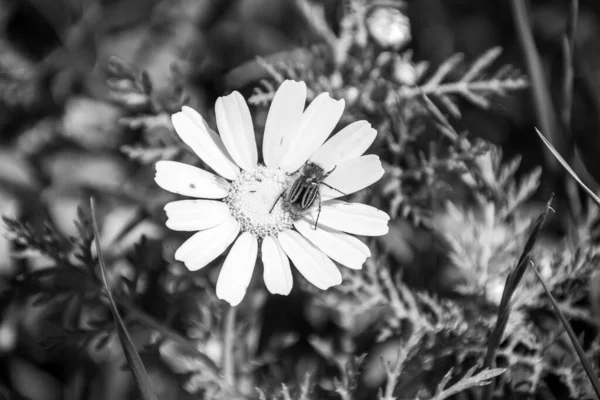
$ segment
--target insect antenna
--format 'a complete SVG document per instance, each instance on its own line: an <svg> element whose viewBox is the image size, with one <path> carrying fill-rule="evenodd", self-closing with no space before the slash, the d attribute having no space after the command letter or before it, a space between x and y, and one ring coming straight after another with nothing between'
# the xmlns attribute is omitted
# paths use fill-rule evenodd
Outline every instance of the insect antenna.
<svg viewBox="0 0 600 400"><path fill-rule="evenodd" d="M337 167L337 166L336 164L333 168L324 175L324 178L327 178L330 174L334 172L334 171Z"/></svg>

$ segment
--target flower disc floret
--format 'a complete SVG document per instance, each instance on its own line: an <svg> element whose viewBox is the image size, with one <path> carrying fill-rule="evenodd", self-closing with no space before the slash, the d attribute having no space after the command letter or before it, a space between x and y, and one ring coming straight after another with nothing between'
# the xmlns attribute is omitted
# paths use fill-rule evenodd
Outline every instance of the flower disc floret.
<svg viewBox="0 0 600 400"><path fill-rule="evenodd" d="M267 236L275 236L281 231L292 228L294 221L299 217L293 207L289 206L286 196L280 196L293 183L293 178L279 169L271 169L264 166L259 166L251 171L242 171L238 179L232 182L227 196L224 200L229 206L232 216L238 220L241 230L252 234L260 238Z"/></svg>

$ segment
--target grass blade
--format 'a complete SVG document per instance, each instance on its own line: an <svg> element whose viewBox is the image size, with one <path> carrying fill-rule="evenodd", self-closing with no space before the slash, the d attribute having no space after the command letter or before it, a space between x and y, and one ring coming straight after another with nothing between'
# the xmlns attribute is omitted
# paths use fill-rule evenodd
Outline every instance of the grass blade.
<svg viewBox="0 0 600 400"><path fill-rule="evenodd" d="M600 207L600 199L592 190L588 188L558 152L552 145L543 135L540 131L536 129L538 135L546 146L563 167L580 186L580 187L586 191L586 192L596 204L596 205Z"/></svg>
<svg viewBox="0 0 600 400"><path fill-rule="evenodd" d="M565 329L590 380L598 398L600 399L600 382L582 348L576 336L567 320L538 271L534 266L532 266L538 278L542 284L551 303L557 315ZM542 134L536 129L537 133L553 155L571 176L600 208L600 198L590 189L586 186L556 150Z"/></svg>
<svg viewBox="0 0 600 400"><path fill-rule="evenodd" d="M107 294L119 337L125 355L144 400L158 400L152 389L149 378L139 355L136 350L132 340L119 313L108 283L106 268L100 245L98 228L95 213L95 205L94 200L92 197L90 200L92 225L95 237L95 242L103 283Z"/></svg>
<svg viewBox="0 0 600 400"><path fill-rule="evenodd" d="M561 113L561 117L563 128L570 130L572 109L573 87L574 72L573 63L573 54L575 47L575 39L579 10L579 0L571 0L570 9L566 32L562 39L563 61L563 68Z"/></svg>
<svg viewBox="0 0 600 400"><path fill-rule="evenodd" d="M590 362L586 356L584 351L581 346L577 337L566 318L537 269L532 264L532 269L534 270L546 293L557 315L568 334L570 340L573 345L580 360L591 382L597 396L600 400L600 382Z"/></svg>
<svg viewBox="0 0 600 400"><path fill-rule="evenodd" d="M509 317L511 309L510 305L510 301L523 276L528 265L531 261L530 255L542 229L551 207L552 197L548 202L544 211L537 219L519 258L516 266L508 275L498 310L498 314L495 327L488 341L488 346L483 367L488 370L491 367L496 354L496 350L500 346ZM494 385L490 384L484 388L482 399L487 400L491 399L493 394Z"/></svg>
<svg viewBox="0 0 600 400"><path fill-rule="evenodd" d="M564 138L559 130L560 126L557 119L552 102L552 97L548 87L541 59L536 47L525 1L523 0L510 0L510 3L517 32L522 49L531 83L533 98L537 120L542 129L559 148L563 149L565 142ZM547 158L547 165L554 174L558 171L558 166L553 158Z"/></svg>

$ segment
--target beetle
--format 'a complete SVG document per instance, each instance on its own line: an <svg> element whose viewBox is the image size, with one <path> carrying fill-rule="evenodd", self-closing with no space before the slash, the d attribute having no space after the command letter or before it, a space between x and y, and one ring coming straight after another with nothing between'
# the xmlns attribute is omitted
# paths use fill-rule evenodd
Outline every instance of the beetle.
<svg viewBox="0 0 600 400"><path fill-rule="evenodd" d="M321 212L321 205L320 184L324 185L345 195L345 193L323 182L335 169L335 165L328 173L319 165L308 160L303 166L298 177L292 185L287 195L288 200L291 205L297 208L301 211L305 211L311 207L318 198L318 212L314 227L316 229L318 220ZM271 208L271 212L279 200L285 194L285 190L279 196Z"/></svg>

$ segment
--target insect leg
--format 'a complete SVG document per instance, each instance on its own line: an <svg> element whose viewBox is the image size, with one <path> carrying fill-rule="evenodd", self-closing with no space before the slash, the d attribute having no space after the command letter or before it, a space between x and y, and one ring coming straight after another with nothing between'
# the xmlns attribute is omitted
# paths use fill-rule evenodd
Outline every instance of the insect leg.
<svg viewBox="0 0 600 400"><path fill-rule="evenodd" d="M320 190L317 191L318 203L318 208L317 217L315 221L314 228L312 229L316 230L317 228L318 219L319 219L321 211L321 197Z"/></svg>
<svg viewBox="0 0 600 400"><path fill-rule="evenodd" d="M347 195L347 194L334 187L333 187L330 185L326 183L322 182L320 183L325 186L342 194L343 195Z"/></svg>
<svg viewBox="0 0 600 400"><path fill-rule="evenodd" d="M283 196L285 192L285 190L281 192L272 206L269 212L270 213L272 212L275 206L278 202Z"/></svg>

